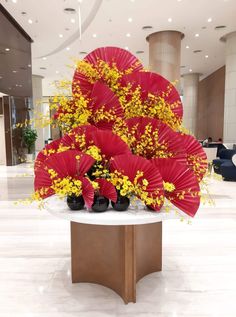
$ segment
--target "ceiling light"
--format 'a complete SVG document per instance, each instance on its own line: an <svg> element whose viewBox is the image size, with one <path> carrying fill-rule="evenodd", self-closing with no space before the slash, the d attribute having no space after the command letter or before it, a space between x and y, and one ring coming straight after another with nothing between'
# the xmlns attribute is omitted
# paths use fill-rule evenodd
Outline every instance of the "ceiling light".
<svg viewBox="0 0 236 317"><path fill-rule="evenodd" d="M28 23L31 24L33 23L32 19L28 19Z"/></svg>
<svg viewBox="0 0 236 317"><path fill-rule="evenodd" d="M15 70L11 71L14 73L17 73L17 71Z"/></svg>
<svg viewBox="0 0 236 317"><path fill-rule="evenodd" d="M10 51L10 48L5 48L5 51Z"/></svg>
<svg viewBox="0 0 236 317"><path fill-rule="evenodd" d="M132 34L128 33L127 32L126 37L130 37L131 35Z"/></svg>
<svg viewBox="0 0 236 317"><path fill-rule="evenodd" d="M199 34L197 33L196 32L195 37L199 37Z"/></svg>
<svg viewBox="0 0 236 317"><path fill-rule="evenodd" d="M17 0L12 0L13 3L17 3Z"/></svg>
<svg viewBox="0 0 236 317"><path fill-rule="evenodd" d="M45 57L41 58L44 60L47 60L47 58Z"/></svg>
<svg viewBox="0 0 236 317"><path fill-rule="evenodd" d="M31 68L31 64L28 64L28 67Z"/></svg>
<svg viewBox="0 0 236 317"><path fill-rule="evenodd" d="M128 18L128 22L130 22L130 23L134 20L131 18L132 17Z"/></svg>
<svg viewBox="0 0 236 317"><path fill-rule="evenodd" d="M66 50L69 51L70 49L70 47L67 47Z"/></svg>
<svg viewBox="0 0 236 317"><path fill-rule="evenodd" d="M79 3L82 3L83 0L78 0Z"/></svg>
<svg viewBox="0 0 236 317"><path fill-rule="evenodd" d="M192 72L192 69L189 69L189 72Z"/></svg>
<svg viewBox="0 0 236 317"><path fill-rule="evenodd" d="M210 22L208 23L212 22L212 18L208 18L207 22Z"/></svg>
<svg viewBox="0 0 236 317"><path fill-rule="evenodd" d="M59 71L57 69L56 74L59 74Z"/></svg>
<svg viewBox="0 0 236 317"><path fill-rule="evenodd" d="M178 0L176 1L181 2L183 0Z"/></svg>
<svg viewBox="0 0 236 317"><path fill-rule="evenodd" d="M59 38L63 38L63 34L59 34Z"/></svg>
<svg viewBox="0 0 236 317"><path fill-rule="evenodd" d="M168 22L172 22L172 18L168 18Z"/></svg>
<svg viewBox="0 0 236 317"><path fill-rule="evenodd" d="M129 50L129 47L126 46L125 49L128 50Z"/></svg>
<svg viewBox="0 0 236 317"><path fill-rule="evenodd" d="M98 35L94 33L92 36L94 38L98 37L96 36Z"/></svg>
<svg viewBox="0 0 236 317"><path fill-rule="evenodd" d="M205 54L205 58L208 58L210 56L206 55Z"/></svg>
<svg viewBox="0 0 236 317"><path fill-rule="evenodd" d="M186 49L189 49L190 48L187 44L186 47Z"/></svg>
<svg viewBox="0 0 236 317"><path fill-rule="evenodd" d="M130 0L131 2L135 2L135 0Z"/></svg>
<svg viewBox="0 0 236 317"><path fill-rule="evenodd" d="M75 23L76 21L76 20L72 18L70 21L72 22L70 23Z"/></svg>
<svg viewBox="0 0 236 317"><path fill-rule="evenodd" d="M0 80L1 79L4 77L0 76Z"/></svg>

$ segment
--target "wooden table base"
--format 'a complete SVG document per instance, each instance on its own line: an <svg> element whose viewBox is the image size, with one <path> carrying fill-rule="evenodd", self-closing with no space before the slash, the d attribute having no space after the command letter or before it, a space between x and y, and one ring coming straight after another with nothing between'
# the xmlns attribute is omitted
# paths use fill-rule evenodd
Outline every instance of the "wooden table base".
<svg viewBox="0 0 236 317"><path fill-rule="evenodd" d="M71 251L72 273L72 283L82 282L95 283L111 288L122 297L125 303L136 302L136 283L144 276L153 272L161 271L162 267L162 222L140 225L111 226L83 224L71 222Z"/></svg>

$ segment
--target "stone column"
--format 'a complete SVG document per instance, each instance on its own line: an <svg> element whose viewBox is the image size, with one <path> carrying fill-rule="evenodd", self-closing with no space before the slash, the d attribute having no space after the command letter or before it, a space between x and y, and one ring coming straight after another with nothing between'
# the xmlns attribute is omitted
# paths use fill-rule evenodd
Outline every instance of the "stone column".
<svg viewBox="0 0 236 317"><path fill-rule="evenodd" d="M170 81L173 82L177 80L178 82L176 86L178 89L180 85L180 68L181 40L183 36L182 32L174 31L163 31L159 32L153 33L146 38L149 43L149 64L150 70L156 72Z"/></svg>
<svg viewBox="0 0 236 317"><path fill-rule="evenodd" d="M43 77L38 75L32 75L32 79L33 97L33 103L35 114L33 117L35 119L39 118L41 113L43 113L43 109L42 100L43 96L42 89L42 81ZM35 147L36 152L41 151L45 144L44 141L44 129L41 127L37 127L36 125L36 128L38 136Z"/></svg>
<svg viewBox="0 0 236 317"><path fill-rule="evenodd" d="M197 116L198 96L199 74L197 73L190 73L192 74L187 74L183 76L183 104L184 110L183 123L184 127L188 129L192 133L196 136L197 132L196 130L197 126Z"/></svg>
<svg viewBox="0 0 236 317"><path fill-rule="evenodd" d="M236 32L231 32L233 33L228 34L220 40L225 41L226 45L225 56L226 54L226 64L225 85L225 90L224 113L224 132L223 141L226 143L236 143Z"/></svg>

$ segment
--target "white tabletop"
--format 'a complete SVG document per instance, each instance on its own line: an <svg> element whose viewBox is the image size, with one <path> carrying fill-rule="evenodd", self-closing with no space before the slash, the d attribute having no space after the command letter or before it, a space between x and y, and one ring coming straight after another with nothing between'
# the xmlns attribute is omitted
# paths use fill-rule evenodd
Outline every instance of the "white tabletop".
<svg viewBox="0 0 236 317"><path fill-rule="evenodd" d="M164 210L160 212L152 212L147 210L141 203L130 206L128 210L123 212L114 211L111 206L106 212L98 213L93 212L86 209L78 211L74 211L70 210L66 203L66 199L61 199L54 195L46 199L45 200L45 209L49 211L52 214L70 221L87 224L102 225L134 225L151 223L160 222L169 219L173 219L180 218L180 216L176 214L176 209L169 212Z"/></svg>

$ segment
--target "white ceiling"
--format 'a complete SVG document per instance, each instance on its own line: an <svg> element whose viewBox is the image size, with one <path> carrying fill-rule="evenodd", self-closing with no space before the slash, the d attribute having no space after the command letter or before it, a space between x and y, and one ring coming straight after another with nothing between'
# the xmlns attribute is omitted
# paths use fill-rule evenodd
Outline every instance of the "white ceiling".
<svg viewBox="0 0 236 317"><path fill-rule="evenodd" d="M186 67L181 69L181 74L188 73L191 68L193 72L201 73L205 77L220 67L224 65L224 43L219 41L220 37L228 33L236 30L236 0L78 0L0 0L3 5L32 38L34 42L32 46L33 74L45 76L44 86L53 80L57 80L66 76L70 78L72 74L72 69L68 69L67 64L74 65L73 58L82 58L80 51L89 52L97 47L109 45L123 47L128 47L131 52L144 51L144 53L137 55L146 66L148 66L148 44L145 39L147 35L154 32L164 30L178 30L186 35L182 41L181 65ZM66 43L79 29L79 22L78 15L79 1L81 9L82 24L85 29L82 35L82 39L77 38L71 45ZM68 52L65 47L59 52L44 59L38 57L46 55L63 45L71 48ZM77 14L67 14L62 11L66 6L77 9ZM147 31L141 30L146 24L154 27ZM226 29L215 30L215 26L226 25ZM203 50L199 53L193 53L194 50ZM28 19L32 19L33 23L29 24ZM75 23L71 23L71 18L75 19ZM59 38L59 34L63 34L63 38ZM210 17L213 22L207 22ZM132 22L127 21L132 17ZM46 70L40 69L45 66ZM27 12L23 16L22 12ZM93 37L94 33L98 37ZM167 21L171 18L172 22ZM129 33L130 37L125 36ZM194 36L198 33L199 37Z"/></svg>

